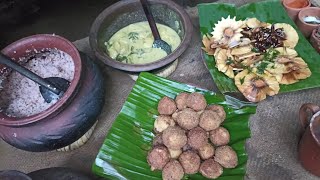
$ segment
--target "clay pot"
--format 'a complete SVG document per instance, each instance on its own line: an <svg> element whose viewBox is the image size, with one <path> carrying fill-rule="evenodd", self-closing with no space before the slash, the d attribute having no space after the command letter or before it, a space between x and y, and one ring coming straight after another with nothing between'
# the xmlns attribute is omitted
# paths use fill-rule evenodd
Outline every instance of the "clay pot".
<svg viewBox="0 0 320 180"><path fill-rule="evenodd" d="M319 25L318 29L313 30L313 31L310 38L310 42L314 48L318 51L319 54L320 52L320 38L319 34L318 36L316 35L317 33L320 34L320 27Z"/></svg>
<svg viewBox="0 0 320 180"><path fill-rule="evenodd" d="M53 168L49 168L37 170L27 174L33 179L31 180L72 180L70 179L79 180L92 180L96 179L96 178L88 176L82 172L78 171L77 170L65 167L51 167Z"/></svg>
<svg viewBox="0 0 320 180"><path fill-rule="evenodd" d="M303 9L299 12L297 21L296 22L296 23L298 27L305 37L309 38L312 32L312 31L318 27L319 27L319 24L313 24L305 23L303 19L307 16L319 16L320 14L320 8L318 7L309 7L304 9Z"/></svg>
<svg viewBox="0 0 320 180"><path fill-rule="evenodd" d="M95 56L105 64L114 68L129 72L136 72L158 70L175 61L187 48L190 44L192 36L193 28L190 18L184 9L173 1L167 0L149 0L152 13L155 18L156 22L167 25L177 32L181 38L181 42L177 49L167 56L163 58L153 62L145 64L129 64L120 62L113 59L106 53L106 48L104 43L110 39L112 35L124 27L130 24L143 21L146 21L146 17L139 0L127 0L123 1L120 1L107 8L102 12L99 15L95 20L91 28L89 37L90 45L95 54Z"/></svg>
<svg viewBox="0 0 320 180"><path fill-rule="evenodd" d="M3 171L0 171L0 179L3 180L32 180L32 178L24 173L20 172L21 171L11 170L7 170Z"/></svg>
<svg viewBox="0 0 320 180"><path fill-rule="evenodd" d="M282 2L287 12L289 17L294 21L296 21L298 17L298 13L303 9L307 7L310 7L311 5L310 1L308 0L283 0ZM301 7L293 7L292 4L293 3L295 2L298 2L304 5Z"/></svg>
<svg viewBox="0 0 320 180"><path fill-rule="evenodd" d="M299 160L300 160L303 167L307 170L313 174L317 176L320 176L320 125L320 107L314 104L305 104L301 106L299 114L300 121L303 128L304 132L299 144L298 152ZM313 116L309 122L308 115L308 110L312 112Z"/></svg>
<svg viewBox="0 0 320 180"><path fill-rule="evenodd" d="M59 36L43 34L41 35L36 35L24 38L11 44L2 50L3 53L12 58L16 59L27 55L26 50L31 50L35 49L39 51L44 48L56 48L67 53L72 57L75 67L74 77L70 84L70 86L61 99L55 104L46 110L38 114L27 117L18 118L5 116L5 114L0 112L0 137L9 144L23 150L36 152L43 151L48 151L58 149L66 146L74 142L87 132L94 124L104 104L104 94L103 77L97 66L84 54L80 54L74 45L67 40ZM0 65L0 72L6 67Z"/></svg>

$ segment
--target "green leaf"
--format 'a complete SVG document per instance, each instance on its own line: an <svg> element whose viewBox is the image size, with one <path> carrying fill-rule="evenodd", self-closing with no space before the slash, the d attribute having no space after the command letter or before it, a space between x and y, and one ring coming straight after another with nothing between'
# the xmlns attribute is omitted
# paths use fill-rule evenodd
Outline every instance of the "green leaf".
<svg viewBox="0 0 320 180"><path fill-rule="evenodd" d="M208 104L219 104L223 106L228 116L222 125L229 130L231 138L230 145L237 153L239 160L239 165L233 169L224 169L224 174L218 179L243 179L245 175L246 171L247 154L245 150L245 140L250 137L250 130L248 124L250 114L254 114L256 110L256 105L251 103L240 101L232 97L219 94L187 85L165 79L149 73L141 73L136 83L123 106L121 111L112 126L100 150L92 167L93 172L98 175L110 179L138 179L140 180L161 179L161 171L151 171L146 159L147 154L151 147L153 138L153 125L156 115L158 115L157 108L158 102L162 97L166 96L174 98L181 92L199 92L204 94ZM199 174L194 175L186 175L185 179L205 179Z"/></svg>
<svg viewBox="0 0 320 180"><path fill-rule="evenodd" d="M128 59L127 56L123 56L119 54L116 56L116 61L128 63Z"/></svg>
<svg viewBox="0 0 320 180"><path fill-rule="evenodd" d="M135 32L130 32L128 35L129 39L131 40L135 40L139 39L139 33Z"/></svg>
<svg viewBox="0 0 320 180"><path fill-rule="evenodd" d="M214 25L216 23L223 17L232 16L230 17L236 16L238 20L243 20L247 18L255 17L261 21L272 23L287 23L293 26L298 32L299 37L299 41L295 49L298 53L307 63L312 73L310 77L297 83L290 85L280 85L280 92L290 92L300 90L313 88L320 87L320 71L319 62L320 56L313 48L306 38L302 34L294 23L288 16L284 8L279 0L267 0L269 1L258 2L245 5L237 8L232 5L228 4L218 4L214 3L208 4L202 4L198 5L200 26L201 35L203 35L211 32ZM234 80L227 77L221 72L219 72L215 66L215 61L213 56L209 56L203 53L205 58L205 62L212 76L214 81L219 89L222 93L229 92L238 92L238 90L234 83Z"/></svg>

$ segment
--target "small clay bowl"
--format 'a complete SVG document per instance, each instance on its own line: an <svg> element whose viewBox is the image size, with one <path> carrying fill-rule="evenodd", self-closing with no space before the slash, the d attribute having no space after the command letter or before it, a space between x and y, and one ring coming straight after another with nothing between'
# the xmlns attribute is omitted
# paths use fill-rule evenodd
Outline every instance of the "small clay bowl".
<svg viewBox="0 0 320 180"><path fill-rule="evenodd" d="M96 57L107 65L117 69L123 70L129 72L136 72L157 70L175 61L186 49L189 45L191 40L193 28L189 16L182 7L170 0L149 0L150 7L156 22L163 24L168 26L177 32L181 39L181 42L177 49L167 56L154 62L145 64L128 64L117 61L113 59L107 54L104 42L108 41L118 30L130 24L143 21L147 21L140 2L139 0L126 0L124 1L120 1L107 8L102 12L99 15L95 20L91 28L89 37L90 45L95 54Z"/></svg>
<svg viewBox="0 0 320 180"><path fill-rule="evenodd" d="M314 24L306 23L304 22L304 18L307 16L320 16L320 8L318 7L309 7L304 9L299 12L297 21L296 23L298 27L305 37L309 38L312 32L312 31L318 27L319 27L319 24Z"/></svg>
<svg viewBox="0 0 320 180"><path fill-rule="evenodd" d="M290 4L298 0L283 0L282 2L287 12L289 17L294 21L296 21L298 17L298 15L301 10L311 6L311 4L309 0L305 0L305 4L307 4L303 7L299 8L295 7L291 7Z"/></svg>

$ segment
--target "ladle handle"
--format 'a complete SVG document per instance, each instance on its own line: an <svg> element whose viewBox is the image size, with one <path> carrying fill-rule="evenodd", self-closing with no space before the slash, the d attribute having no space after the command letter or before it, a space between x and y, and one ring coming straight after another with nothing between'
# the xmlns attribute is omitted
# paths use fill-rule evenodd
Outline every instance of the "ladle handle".
<svg viewBox="0 0 320 180"><path fill-rule="evenodd" d="M161 40L161 38L158 30L153 16L149 6L147 0L140 0L141 3L146 16L150 27L154 38L156 40Z"/></svg>
<svg viewBox="0 0 320 180"><path fill-rule="evenodd" d="M301 124L304 129L306 129L308 127L309 123L308 115L307 110L310 110L312 112L312 116L313 115L319 111L320 111L320 107L314 104L310 103L307 103L302 105L299 111L299 119Z"/></svg>
<svg viewBox="0 0 320 180"><path fill-rule="evenodd" d="M0 64L3 64L9 67L18 72L24 76L30 79L40 85L46 88L56 94L59 95L61 91L51 83L45 80L31 71L15 62L5 55L1 53L0 54Z"/></svg>

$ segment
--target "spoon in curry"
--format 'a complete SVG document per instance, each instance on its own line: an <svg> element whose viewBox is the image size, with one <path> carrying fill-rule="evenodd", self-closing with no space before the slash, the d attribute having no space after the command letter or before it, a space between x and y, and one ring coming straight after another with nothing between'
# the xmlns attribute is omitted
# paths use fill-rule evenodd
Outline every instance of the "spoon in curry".
<svg viewBox="0 0 320 180"><path fill-rule="evenodd" d="M49 103L53 101L53 100L57 100L61 98L66 90L67 90L70 84L70 82L65 79L58 77L56 77L42 78L26 68L13 61L8 57L0 52L0 64L3 64L12 69L16 71L22 75L26 77L40 85L39 87L40 91L41 94L47 103Z"/></svg>
<svg viewBox="0 0 320 180"><path fill-rule="evenodd" d="M160 35L158 30L153 16L149 6L147 0L140 0L141 3L146 16L151 30L154 38L154 41L152 47L155 48L159 48L163 50L168 54L169 54L173 51L171 51L171 46L166 42L161 39Z"/></svg>

